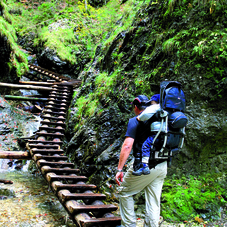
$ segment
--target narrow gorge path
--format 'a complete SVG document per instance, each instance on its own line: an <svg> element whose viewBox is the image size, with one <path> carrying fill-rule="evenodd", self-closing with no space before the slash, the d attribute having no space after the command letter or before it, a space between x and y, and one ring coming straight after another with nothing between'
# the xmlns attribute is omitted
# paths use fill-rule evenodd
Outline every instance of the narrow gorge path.
<svg viewBox="0 0 227 227"><path fill-rule="evenodd" d="M39 170L51 190L71 217L76 226L83 226L85 227L92 226L96 227L103 226L107 227L120 225L121 218L114 213L119 208L115 205L105 203L106 195L96 192L97 187L96 185L85 183L88 181L87 177L81 175L80 170L75 168L75 165L69 161L62 148L63 141L66 124L65 122L68 110L73 94L73 88L80 85L80 80L71 80L68 78L35 65L29 64L30 70L37 72L38 77L31 73L24 76L33 81L20 81L21 84L25 84L29 87L35 85L50 88L48 97L44 100L46 103L40 115L41 120L39 128L32 137L23 139L26 141L26 147ZM11 96L11 99L16 98Z"/></svg>

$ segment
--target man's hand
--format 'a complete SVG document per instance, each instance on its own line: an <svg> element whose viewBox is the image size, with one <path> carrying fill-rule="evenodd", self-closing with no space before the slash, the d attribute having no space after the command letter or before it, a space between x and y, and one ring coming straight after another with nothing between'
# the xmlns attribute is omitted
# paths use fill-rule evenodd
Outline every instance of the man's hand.
<svg viewBox="0 0 227 227"><path fill-rule="evenodd" d="M116 182L120 187L120 185L123 180L123 172L117 172L116 176L115 177ZM120 178L120 182L119 180Z"/></svg>

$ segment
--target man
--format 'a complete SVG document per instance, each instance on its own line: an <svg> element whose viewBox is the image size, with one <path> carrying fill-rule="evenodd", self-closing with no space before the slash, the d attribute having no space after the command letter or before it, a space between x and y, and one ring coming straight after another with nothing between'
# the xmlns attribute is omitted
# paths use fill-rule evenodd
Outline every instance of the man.
<svg viewBox="0 0 227 227"><path fill-rule="evenodd" d="M155 168L150 170L150 174L146 175L136 176L132 174L133 170L141 167L141 151L142 145L149 135L150 131L150 125L153 119L151 118L147 121L139 121L135 118L146 109L149 100L145 95L140 95L135 98L132 104L134 112L136 116L130 119L128 124L127 131L125 137L126 137L121 149L117 173L116 174L115 179L117 183L120 187L119 193L120 199L120 211L122 220L121 223L122 227L136 227L136 216L134 210L134 203L133 196L143 190L144 190L145 194L146 210L145 214L144 227L157 227L158 225L160 214L160 200L163 183L167 173L167 161L158 164ZM134 163L130 167L124 177L123 171L123 167L128 158L133 147L133 155L135 159Z"/></svg>

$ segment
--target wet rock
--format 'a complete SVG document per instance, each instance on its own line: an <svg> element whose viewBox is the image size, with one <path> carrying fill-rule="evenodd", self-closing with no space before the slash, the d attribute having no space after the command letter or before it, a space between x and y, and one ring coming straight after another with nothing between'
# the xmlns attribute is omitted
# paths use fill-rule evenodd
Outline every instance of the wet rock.
<svg viewBox="0 0 227 227"><path fill-rule="evenodd" d="M28 111L32 113L39 113L43 110L42 109L40 106L36 105L32 106L23 106L23 110Z"/></svg>
<svg viewBox="0 0 227 227"><path fill-rule="evenodd" d="M21 36L18 37L18 41L17 41L19 45L20 45L26 50L32 53L34 52L34 39L36 38L36 34L33 32L27 32L29 33L25 33L27 34L21 37Z"/></svg>
<svg viewBox="0 0 227 227"><path fill-rule="evenodd" d="M105 163L109 164L111 160L114 160L119 159L119 154L120 154L119 152L115 152L116 149L120 150L120 149L122 145L122 139L118 138L120 139L115 140L113 144L112 144L98 156L96 164L98 165L102 164L105 165Z"/></svg>
<svg viewBox="0 0 227 227"><path fill-rule="evenodd" d="M3 200L7 199L7 196L0 196L0 199Z"/></svg>
<svg viewBox="0 0 227 227"><path fill-rule="evenodd" d="M102 176L104 179L108 178L105 171L109 171L113 168L115 169L118 159L119 151L121 146L122 140L121 136L123 127L122 118L119 114L116 108L118 106L113 106L103 111L99 117L95 116L89 119L89 122L82 126L72 138L66 146L67 153L70 153L74 161L85 175L93 175L95 180L97 175L97 174ZM110 168L111 163L112 163L112 167ZM117 148L118 152L115 152ZM107 165L104 164L107 163Z"/></svg>
<svg viewBox="0 0 227 227"><path fill-rule="evenodd" d="M1 52L0 61L0 74L1 82L17 83L19 80L19 75L26 72L27 70L25 69L26 61L25 57L23 56L23 52L18 48L16 48L16 37L15 33L16 33L15 29L13 28L11 18L6 14L8 14L8 10L6 6L4 4L6 3L0 2L1 27L0 34L0 54ZM5 88L1 88L1 94L3 94L7 92L11 89Z"/></svg>
<svg viewBox="0 0 227 227"><path fill-rule="evenodd" d="M69 62L63 61L57 56L56 52L48 47L44 48L39 47L38 49L37 56L38 64L45 68L50 69L53 71L61 73L67 73L72 71L73 70L73 66L68 63Z"/></svg>
<svg viewBox="0 0 227 227"><path fill-rule="evenodd" d="M0 196L7 197L5 198L10 198L15 196L15 192L11 190L7 189L4 189L0 188Z"/></svg>
<svg viewBox="0 0 227 227"><path fill-rule="evenodd" d="M15 68L11 69L10 70L10 66L8 64L10 60L11 48L8 41L7 37L5 36L0 35L0 53L1 51L0 60L0 69L1 67L0 74L1 82L8 82L15 83L17 82L19 78L16 75L16 73ZM1 88L1 94L4 94L4 90L6 93L7 89L3 88Z"/></svg>

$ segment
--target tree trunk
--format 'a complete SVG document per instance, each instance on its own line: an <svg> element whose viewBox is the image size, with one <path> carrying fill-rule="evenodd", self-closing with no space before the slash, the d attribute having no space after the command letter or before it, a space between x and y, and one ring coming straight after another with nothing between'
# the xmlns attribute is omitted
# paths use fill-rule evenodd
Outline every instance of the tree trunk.
<svg viewBox="0 0 227 227"><path fill-rule="evenodd" d="M13 184L13 182L9 180L6 180L0 179L0 183L9 184Z"/></svg>
<svg viewBox="0 0 227 227"><path fill-rule="evenodd" d="M5 97L4 95L5 99L10 100L17 100L32 101L41 101L45 102L50 100L47 98L42 98L28 97L19 96L5 95Z"/></svg>
<svg viewBox="0 0 227 227"><path fill-rule="evenodd" d="M8 87L14 89L20 89L35 90L44 90L51 91L54 89L52 88L40 86L24 85L13 84L5 83L0 83L0 87Z"/></svg>
<svg viewBox="0 0 227 227"><path fill-rule="evenodd" d="M20 84L35 85L50 86L52 86L56 84L60 84L58 83L50 82L46 82L32 81L19 81Z"/></svg>
<svg viewBox="0 0 227 227"><path fill-rule="evenodd" d="M24 159L28 160L31 159L31 156L29 152L19 151L1 151L0 149L0 158L3 159L20 159L24 160Z"/></svg>

